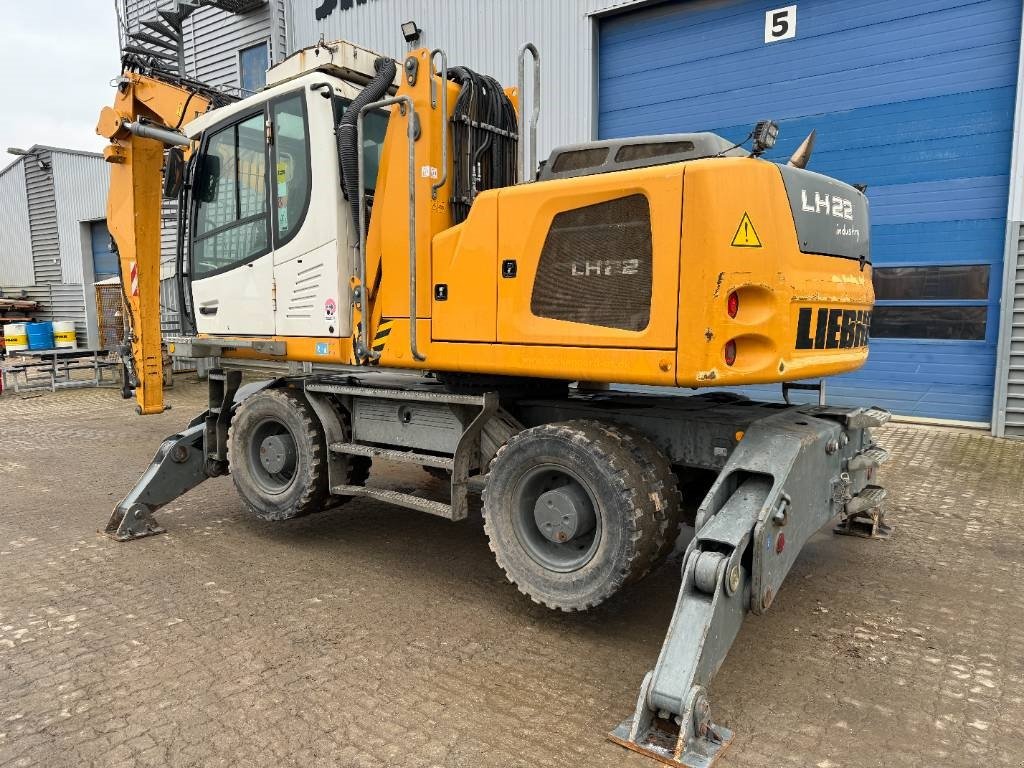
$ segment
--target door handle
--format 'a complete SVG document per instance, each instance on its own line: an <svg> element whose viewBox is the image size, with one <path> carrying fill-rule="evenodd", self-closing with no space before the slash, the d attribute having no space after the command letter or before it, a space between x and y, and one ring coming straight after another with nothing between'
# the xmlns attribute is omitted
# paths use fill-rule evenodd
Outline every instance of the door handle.
<svg viewBox="0 0 1024 768"><path fill-rule="evenodd" d="M217 314L218 310L218 306L204 306L199 308L200 314L209 316Z"/></svg>

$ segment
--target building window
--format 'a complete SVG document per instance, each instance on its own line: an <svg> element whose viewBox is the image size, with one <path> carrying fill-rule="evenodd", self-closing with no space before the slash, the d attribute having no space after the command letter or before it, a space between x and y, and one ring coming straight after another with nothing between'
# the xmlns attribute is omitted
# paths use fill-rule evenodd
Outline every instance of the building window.
<svg viewBox="0 0 1024 768"><path fill-rule="evenodd" d="M239 82L242 89L252 93L259 91L266 85L266 73L269 66L269 45L266 41L257 45L239 50Z"/></svg>
<svg viewBox="0 0 1024 768"><path fill-rule="evenodd" d="M870 333L872 338L927 339L934 340L982 340L986 339L990 277L990 265L929 265L900 267L876 267L873 273L876 305L872 318Z"/></svg>
<svg viewBox="0 0 1024 768"><path fill-rule="evenodd" d="M652 289L652 238L650 208L646 197L640 193L560 212L555 215L542 248L531 300L531 313L540 317L632 331L642 331L649 324Z"/></svg>

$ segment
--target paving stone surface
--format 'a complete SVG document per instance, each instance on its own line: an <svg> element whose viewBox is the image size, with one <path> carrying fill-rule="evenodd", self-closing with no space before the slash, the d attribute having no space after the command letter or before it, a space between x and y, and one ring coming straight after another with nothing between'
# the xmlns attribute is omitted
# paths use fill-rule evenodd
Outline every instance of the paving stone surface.
<svg viewBox="0 0 1024 768"><path fill-rule="evenodd" d="M0 397L0 767L166 766L648 766L655 764L605 740L606 732L632 711L639 683L656 658L679 585L679 563L671 563L596 611L561 616L533 604L508 584L490 556L478 516L459 524L363 500L285 524L261 522L246 514L227 477L207 482L159 514L169 534L121 545L99 534L111 509L146 467L159 442L202 408L206 390L181 378L168 394L173 411L141 418L110 388ZM893 458L883 471L896 536L883 544L820 533L809 543L767 616L748 618L710 693L716 717L738 733L720 766L848 766L1024 766L1024 444L953 430L897 425L879 431ZM435 482L419 470L379 468L374 481L407 488Z"/></svg>

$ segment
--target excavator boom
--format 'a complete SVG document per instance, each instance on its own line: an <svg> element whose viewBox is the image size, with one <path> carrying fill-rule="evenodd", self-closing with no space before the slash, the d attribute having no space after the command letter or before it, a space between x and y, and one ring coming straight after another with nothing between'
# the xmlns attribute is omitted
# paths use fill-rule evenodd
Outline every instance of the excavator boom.
<svg viewBox="0 0 1024 768"><path fill-rule="evenodd" d="M96 131L111 141L104 151L104 159L111 164L107 222L118 255L126 315L126 330L122 354L125 370L125 389L134 388L139 414L161 413L164 409L162 387L163 368L160 321L161 205L161 171L166 146L180 144L189 152L189 141L177 131L183 124L206 111L211 105L210 100L196 91L144 74L125 72L118 80L114 104L102 109Z"/></svg>

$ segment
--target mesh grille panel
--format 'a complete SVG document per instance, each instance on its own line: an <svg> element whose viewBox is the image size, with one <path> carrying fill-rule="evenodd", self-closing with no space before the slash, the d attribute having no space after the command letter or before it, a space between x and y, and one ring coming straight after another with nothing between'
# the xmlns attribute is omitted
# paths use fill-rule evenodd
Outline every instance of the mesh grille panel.
<svg viewBox="0 0 1024 768"><path fill-rule="evenodd" d="M608 147L600 147L587 149L568 151L559 154L553 165L553 171L558 172L572 171L599 166L606 161L608 151Z"/></svg>
<svg viewBox="0 0 1024 768"><path fill-rule="evenodd" d="M615 162L624 162L647 159L668 155L694 151L695 147L693 141L681 141L679 142L661 142L627 145L621 147L615 155Z"/></svg>
<svg viewBox="0 0 1024 768"><path fill-rule="evenodd" d="M614 200L561 212L554 217L542 250L531 300L531 312L540 317L634 331L644 330L649 323L652 282L652 242L649 203L644 195L636 194Z"/></svg>

